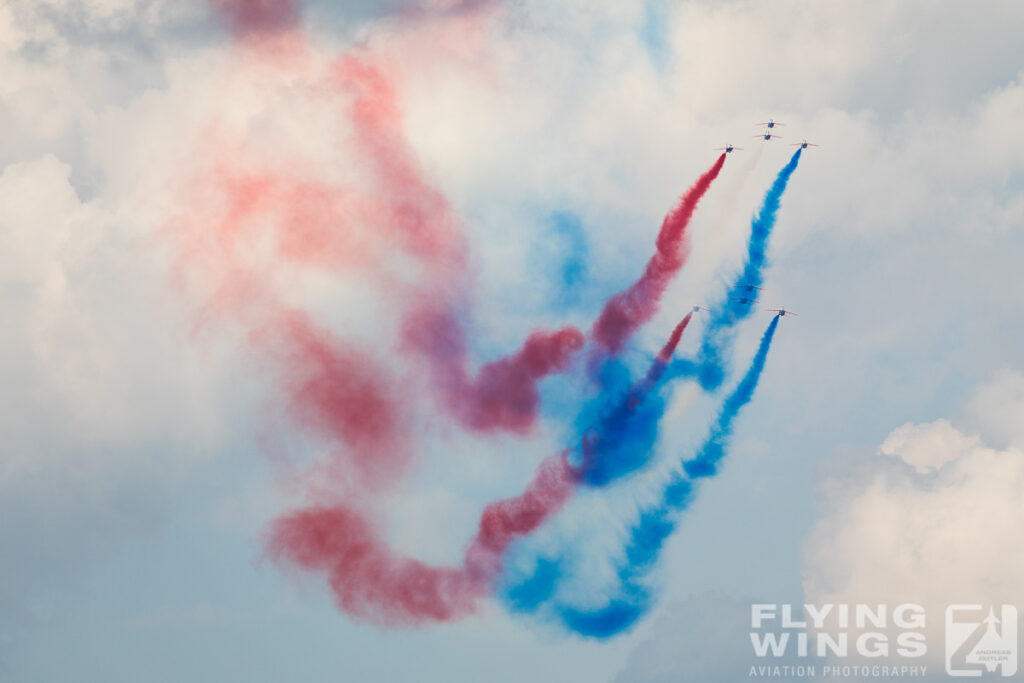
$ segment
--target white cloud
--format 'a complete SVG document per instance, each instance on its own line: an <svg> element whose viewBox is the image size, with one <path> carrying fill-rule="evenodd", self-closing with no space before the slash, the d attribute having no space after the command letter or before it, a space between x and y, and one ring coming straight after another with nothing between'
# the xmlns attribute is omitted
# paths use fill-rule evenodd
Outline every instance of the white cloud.
<svg viewBox="0 0 1024 683"><path fill-rule="evenodd" d="M216 346L201 351L189 342L189 311L175 300L167 263L153 238L166 215L175 141L157 133L147 145L137 141L155 128L173 136L191 121L170 103L176 96L154 95L137 99L131 81L121 83L102 71L110 62L93 50L49 50L43 59L27 58L16 50L52 36L45 20L28 21L25 5L0 9L0 30L16 38L0 52L5 77L0 87L0 117L5 117L0 158L0 302L5 331L0 338L0 424L5 438L0 453L0 543L6 548L0 560L0 619L4 630L27 618L44 618L57 612L57 597L122 546L123 539L151 531L164 519L185 478L204 465L223 443L226 422L244 409L223 377L235 367ZM94 175L87 197L80 192L76 177ZM177 83L196 83L185 74Z"/></svg>
<svg viewBox="0 0 1024 683"><path fill-rule="evenodd" d="M217 375L182 343L184 336L170 330L181 313L168 303L165 277L150 254L117 229L118 217L94 204L81 202L68 181L69 166L49 155L33 162L8 165L0 176L0 307L4 312L6 331L0 344L0 368L5 378L0 415L5 447L0 455L0 537L5 548L0 574L6 589L0 597L6 617L18 614L39 583L91 565L87 558L102 556L122 531L148 525L184 472L205 457L221 437L222 415L215 405ZM71 562L65 551L91 544L81 563Z"/></svg>
<svg viewBox="0 0 1024 683"><path fill-rule="evenodd" d="M1010 368L1003 368L996 375L994 379L973 393L966 407L966 418L974 425L997 443L1004 445L1012 444L1018 447L1024 446L1024 373Z"/></svg>
<svg viewBox="0 0 1024 683"><path fill-rule="evenodd" d="M803 566L805 597L810 604L921 604L928 608L929 658L934 665L942 656L942 628L945 605L958 603L1009 604L1024 606L1024 540L1018 527L1024 516L1024 452L1015 446L1001 450L988 447L977 437L965 435L943 419L933 423L900 427L887 438L881 450L915 467L909 468L882 458L863 464L863 472L850 478L829 478L825 488L825 510L805 542ZM983 397L999 392L1003 378L978 393Z"/></svg>
<svg viewBox="0 0 1024 683"><path fill-rule="evenodd" d="M963 435L944 418L929 424L915 425L908 423L892 432L881 445L880 452L885 455L895 457L914 467L920 474L940 468L946 463L957 459L967 452L980 445L979 437Z"/></svg>

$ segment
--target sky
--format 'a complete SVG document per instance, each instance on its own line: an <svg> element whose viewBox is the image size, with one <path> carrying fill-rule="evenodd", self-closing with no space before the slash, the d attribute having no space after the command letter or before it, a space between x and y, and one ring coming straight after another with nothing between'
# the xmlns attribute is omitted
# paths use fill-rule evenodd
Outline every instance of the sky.
<svg viewBox="0 0 1024 683"><path fill-rule="evenodd" d="M0 4L0 355L0 681L480 681L734 681L748 678L750 604L917 603L928 608L928 680L943 680L942 612L949 603L1024 604L1024 313L1020 298L1024 239L1024 75L1019 36L1024 6L1014 1L864 3L563 0L478 1L4 0ZM707 389L686 375L660 380L645 406L658 418L635 467L608 485L576 480L530 531L470 562L464 556L489 503L520 495L531 480L562 449L586 452L578 437L609 388L641 378L685 313L700 304L675 353L691 359L739 272L766 193L803 138L821 146L802 150L772 227L758 305L735 324L723 386ZM358 595L347 602L282 523L291 513L344 507L361 517L393 552L431 565L461 567L451 608L389 611ZM635 622L602 637L579 632L563 615L613 600L631 527L682 461L698 452L758 349L775 307L798 312L779 320L756 391L734 418L718 473L701 481L641 579L649 600ZM590 331L606 300L641 277L665 218L729 143L744 148L728 155L686 227L685 258L620 351L604 351ZM487 362L514 356L534 330L565 330L564 357L524 384L473 382ZM547 558L561 561L557 592L526 610L516 601L515 578ZM772 117L781 140L754 139ZM341 406L327 400L352 390L358 398Z"/></svg>

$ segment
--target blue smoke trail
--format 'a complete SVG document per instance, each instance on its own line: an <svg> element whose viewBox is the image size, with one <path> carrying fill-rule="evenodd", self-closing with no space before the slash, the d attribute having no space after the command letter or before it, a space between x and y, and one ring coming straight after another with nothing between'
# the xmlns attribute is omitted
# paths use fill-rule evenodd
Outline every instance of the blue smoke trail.
<svg viewBox="0 0 1024 683"><path fill-rule="evenodd" d="M629 533L621 563L617 571L618 595L600 610L587 611L556 603L555 593L563 578L571 577L571 572L562 570L560 559L542 558L529 576L507 586L503 596L510 609L516 612L536 612L547 609L567 628L581 635L597 638L608 638L630 628L649 608L653 600L652 589L643 581L659 558L664 542L676 527L678 514L687 508L692 500L695 480L716 475L718 464L724 456L732 433L735 420L742 409L751 399L760 379L779 320L777 315L772 320L762 337L757 351L747 372L732 393L725 399L705 441L694 457L682 462L681 471L675 472L663 487L657 504L643 511Z"/></svg>
<svg viewBox="0 0 1024 683"><path fill-rule="evenodd" d="M742 270L722 301L712 307L711 319L705 327L697 360L680 359L672 364L668 374L673 377L696 375L701 386L707 391L717 389L725 379L730 351L737 323L750 316L754 306L735 299L756 299L757 290L764 282L763 270L767 264L767 246L786 187L800 160L802 149L798 148L789 161L780 171L764 198L761 207L752 219L750 236Z"/></svg>
<svg viewBox="0 0 1024 683"><path fill-rule="evenodd" d="M751 231L743 269L706 326L697 359L676 358L654 388L637 403L624 401L635 381L622 359L610 357L597 367L598 396L585 407L574 425L581 444L581 460L586 461L582 482L593 487L602 487L646 465L652 456L660 421L668 404L660 390L675 378L695 375L705 391L715 390L724 380L736 325L751 314L752 306L731 299L751 298L763 281L763 271L767 263L767 245L785 189L802 156L799 148L778 174L751 223ZM572 574L564 558L540 558L528 573L509 580L502 594L512 612L549 612L569 629L588 637L607 638L629 628L648 610L653 597L643 580L658 558L663 542L675 529L675 516L690 504L694 480L714 475L731 435L733 421L752 396L758 382L778 321L776 316L769 325L749 370L731 395L726 398L706 440L696 456L682 464L682 469L662 489L659 505L643 512L630 533L618 575L618 596L600 611L585 611L557 603L556 592L563 579ZM596 442L587 439L593 432L601 437Z"/></svg>
<svg viewBox="0 0 1024 683"><path fill-rule="evenodd" d="M732 299L752 298L763 281L763 272L766 265L768 240L775 224L783 193L800 160L801 152L799 147L786 165L779 172L751 223L751 231L742 271L719 305L715 306L704 332L697 360L681 358L672 361L659 386L640 402L628 405L622 400L629 392L633 380L626 365L616 357L607 358L595 368L599 394L584 407L575 424L577 437L583 452L579 459L588 463L582 481L589 486L605 486L620 478L641 468L649 462L657 439L659 423L668 405L660 390L664 383L683 376L695 376L706 391L715 390L724 380L736 325L751 314L753 306Z"/></svg>
<svg viewBox="0 0 1024 683"><path fill-rule="evenodd" d="M604 486L641 468L649 462L658 433L658 425L668 405L659 389L667 382L685 376L696 376L704 391L714 391L724 382L736 325L752 313L752 306L733 299L751 298L763 281L763 271L767 263L767 246L788 182L798 166L802 151L799 147L777 175L751 222L751 231L742 271L721 302L712 309L711 319L705 327L697 359L677 358L670 365L656 388L640 402L626 406L622 400L633 381L626 365L616 356L607 357L592 368L600 390L598 396L586 405L575 423L576 442L582 444L582 452L573 464L587 463L582 482L592 486ZM556 226L570 235L579 227L577 218L566 214L556 214ZM590 439L591 435L599 435L599 440ZM571 266L567 272L575 272Z"/></svg>
<svg viewBox="0 0 1024 683"><path fill-rule="evenodd" d="M604 486L646 465L653 453L659 426L668 404L661 393L665 371L669 362L691 321L695 311L691 310L677 324L642 379L634 380L627 366L616 356L594 358L594 371L599 387L597 397L584 405L576 422L578 450L569 461L577 467L580 482L592 486Z"/></svg>
<svg viewBox="0 0 1024 683"><path fill-rule="evenodd" d="M642 393L637 390L642 380L636 380L621 359L611 358L602 363L598 378L599 392L596 398L585 405L576 422L576 432L580 446L578 462L571 463L580 468L583 483L590 486L601 487L644 466L650 460L658 435L658 428L668 404L660 390L663 385L659 382Z"/></svg>
<svg viewBox="0 0 1024 683"><path fill-rule="evenodd" d="M557 272L556 309L563 311L579 307L583 299L584 288L588 285L589 273L589 247L582 221L576 213L566 210L553 212L548 219L553 231L546 239L546 248L556 250L556 259L542 258L544 272L538 275L545 278Z"/></svg>
<svg viewBox="0 0 1024 683"><path fill-rule="evenodd" d="M565 243L566 259L562 266L560 273L563 287L568 291L579 287L587 276L588 246L582 223L578 216L570 212L563 211L555 213L552 217L557 231Z"/></svg>

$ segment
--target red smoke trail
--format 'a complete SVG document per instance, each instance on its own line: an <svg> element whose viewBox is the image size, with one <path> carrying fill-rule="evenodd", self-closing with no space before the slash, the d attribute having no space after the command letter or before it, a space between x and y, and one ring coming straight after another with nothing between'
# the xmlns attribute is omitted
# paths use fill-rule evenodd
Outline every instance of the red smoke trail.
<svg viewBox="0 0 1024 683"><path fill-rule="evenodd" d="M676 349L683 333L688 325L693 315L693 311L689 311L673 330L669 339L660 351L657 357L657 362L664 366L670 360Z"/></svg>
<svg viewBox="0 0 1024 683"><path fill-rule="evenodd" d="M650 369L645 379L645 384L654 384L660 379L666 367L674 353L681 339L683 333L690 322L693 315L693 311L689 311L673 330L669 339L659 352Z"/></svg>
<svg viewBox="0 0 1024 683"><path fill-rule="evenodd" d="M542 378L552 373L564 370L571 358L584 344L583 334L575 328L568 327L554 332L537 331L532 333L518 352L513 356L498 360L483 366L475 380L468 381L462 377L463 386L456 396L454 409L459 412L462 422L474 429L483 430L502 428L518 431L526 431L532 426L537 414L540 400L537 384Z"/></svg>
<svg viewBox="0 0 1024 683"><path fill-rule="evenodd" d="M677 206L665 218L656 242L656 251L649 261L642 276L628 289L609 299L593 327L591 334L601 348L608 353L618 352L630 334L653 316L657 309L658 303L670 280L684 264L688 255L686 229L698 204L723 167L726 156L724 152L683 196Z"/></svg>
<svg viewBox="0 0 1024 683"><path fill-rule="evenodd" d="M257 212L277 220L275 239L279 258L321 266L352 265L366 249L365 225L370 225L384 243L395 243L426 266L426 280L410 297L403 327L405 347L426 360L443 404L462 425L472 430L527 432L536 420L539 397L536 384L548 374L563 370L583 342L583 334L570 326L554 332L535 331L517 352L487 364L475 378L469 375L464 329L457 311L466 310L465 242L458 217L443 194L426 180L404 135L401 109L392 83L379 66L350 53L333 61L326 90L349 100L349 116L354 130L353 141L376 179L376 195L340 188L318 180L296 180L279 170L240 174L225 163L219 172L228 177L215 179L242 216L229 216L227 223L234 231ZM253 36L271 35L296 29L301 15L297 3L281 0L211 0L242 42ZM221 230L226 239L253 240L254 234ZM277 47L261 42L255 48L273 58ZM459 3L460 9L472 9L487 3ZM500 382L506 382L510 390L501 391ZM304 40L295 30L295 41Z"/></svg>
<svg viewBox="0 0 1024 683"><path fill-rule="evenodd" d="M535 422L539 406L538 382L549 374L564 370L575 353L583 346L584 338L579 330L569 327L556 331L534 331L516 353L483 366L474 379L465 369L468 361L462 329L450 311L433 309L425 306L410 313L403 334L407 347L430 359L434 383L442 397L448 410L467 428L480 431L508 430L522 433L528 431Z"/></svg>
<svg viewBox="0 0 1024 683"><path fill-rule="evenodd" d="M279 518L271 527L267 547L274 560L289 562L308 571L325 573L342 612L388 625L414 625L429 621L449 621L475 612L478 600L490 594L491 584L501 570L502 556L513 541L532 532L561 509L570 498L582 471L569 465L566 452L542 462L522 495L488 504L481 515L477 533L467 548L461 567L435 567L394 552L378 537L366 515L343 505L310 507ZM643 381L630 394L636 401L656 383L693 315L690 311L675 328Z"/></svg>
<svg viewBox="0 0 1024 683"><path fill-rule="evenodd" d="M372 197L314 178L304 178L301 170L290 170L285 160L280 160L277 169L243 170L230 160L237 151L209 141L207 147L223 147L214 153L220 158L197 184L205 194L215 194L219 211L207 222L213 225L218 249L231 258L269 234L277 257L282 261L331 268L356 265L368 259L369 240L365 228L382 209ZM222 263L210 265L222 269Z"/></svg>
<svg viewBox="0 0 1024 683"><path fill-rule="evenodd" d="M388 214L385 219L401 238L405 248L438 271L448 271L447 275L459 275L464 265L466 247L457 216L442 193L425 181L403 134L400 108L392 85L379 69L352 55L346 55L335 61L332 69L335 82L340 86L342 94L355 96L351 106L351 117L355 130L355 142L376 176L381 192L387 200Z"/></svg>
<svg viewBox="0 0 1024 683"><path fill-rule="evenodd" d="M351 112L358 144L371 165L390 206L386 219L410 251L423 259L429 270L426 291L411 300L403 327L404 346L428 361L436 386L452 415L466 428L484 431L498 430L527 431L535 422L539 401L537 383L551 373L564 370L573 354L583 346L583 334L572 326L553 332L535 331L515 354L484 365L476 378L468 376L465 333L457 312L463 290L465 245L458 218L442 193L425 181L402 134L400 111L393 88L381 70L349 54L335 62L335 75L346 91L356 93Z"/></svg>
<svg viewBox="0 0 1024 683"><path fill-rule="evenodd" d="M657 384L664 372L681 339L681 337L691 320L694 311L689 311L673 330L669 339L659 352L648 371L645 378L631 394L631 405L635 405Z"/></svg>
<svg viewBox="0 0 1024 683"><path fill-rule="evenodd" d="M484 589L464 569L433 566L395 553L381 540L364 514L344 505L305 508L273 522L268 541L269 554L278 562L285 560L307 571L326 573L339 608L346 613L388 625L417 624L426 621L447 621L473 612L476 600Z"/></svg>
<svg viewBox="0 0 1024 683"><path fill-rule="evenodd" d="M282 309L251 335L252 344L276 362L292 422L336 447L333 463L345 465L343 471L321 472L335 482L350 480L377 488L391 482L409 460L412 451L404 436L404 410L384 368L375 363L369 355L354 348L326 330L317 328L304 312Z"/></svg>
<svg viewBox="0 0 1024 683"><path fill-rule="evenodd" d="M477 534L467 551L467 564L490 578L500 569L501 556L512 541L535 530L567 502L573 491L578 472L567 462L566 453L550 457L540 464L533 479L520 496L493 502L486 507L481 517Z"/></svg>
<svg viewBox="0 0 1024 683"><path fill-rule="evenodd" d="M241 38L246 38L256 35L268 35L280 33L297 28L300 20L300 9L296 0L211 0L212 5L221 15L235 36Z"/></svg>
<svg viewBox="0 0 1024 683"><path fill-rule="evenodd" d="M528 432L535 422L539 405L538 382L551 373L562 371L583 344L583 335L575 328L532 332L522 347L507 357L488 363L474 376L469 373L464 329L455 312L457 295L447 283L462 279L464 243L459 221L443 195L424 180L402 133L400 112L392 86L378 70L350 57L335 63L331 78L343 78L354 97L351 106L357 141L381 185L379 193L343 187L317 179L299 163L283 160L274 168L248 170L238 167L239 150L215 139L206 142L219 158L195 185L202 200L214 205L214 213L199 230L193 226L185 248L212 241L212 258L185 259L188 269L206 268L214 279L225 278L216 296L216 310L232 305L255 306L228 275L247 272L243 254L269 237L277 261L326 268L358 266L372 261L374 242L396 243L427 265L425 294L407 294L403 326L404 347L426 359L444 407L464 426L472 430ZM259 279L255 272L248 272L246 280Z"/></svg>
<svg viewBox="0 0 1024 683"><path fill-rule="evenodd" d="M201 310L203 327L228 322L241 328L257 357L271 362L281 391L275 396L294 423L328 447L330 457L313 472L335 487L377 490L392 482L414 454L404 427L409 415L404 394L396 390L396 377L375 356L315 324L308 314L286 304L274 288L276 266L283 261L338 266L364 261L366 248L358 231L345 229L347 220L373 210L367 200L325 182L289 176L290 164L283 159L278 169L252 173L236 167L233 147L207 144L215 159L187 188L188 215L173 220L169 234L180 250L177 268L182 287L205 297ZM273 268L259 264L262 246L272 246Z"/></svg>
<svg viewBox="0 0 1024 683"><path fill-rule="evenodd" d="M447 621L473 613L480 598L487 596L501 565L501 556L512 541L533 531L563 505L572 491L573 472L561 455L542 462L534 479L521 496L489 504L481 516L477 533L467 550L461 567L433 566L394 552L379 537L366 515L343 505L309 507L280 518L271 526L267 547L273 559L289 562L308 571L325 573L341 611L386 625L413 625L428 621Z"/></svg>

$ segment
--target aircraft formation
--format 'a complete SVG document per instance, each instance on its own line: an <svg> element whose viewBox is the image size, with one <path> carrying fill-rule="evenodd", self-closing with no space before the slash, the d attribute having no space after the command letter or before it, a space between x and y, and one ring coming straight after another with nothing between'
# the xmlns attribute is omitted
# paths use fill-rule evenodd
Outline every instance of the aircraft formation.
<svg viewBox="0 0 1024 683"><path fill-rule="evenodd" d="M742 305L750 305L760 303L760 301L748 296L741 297L730 297L729 300L734 301ZM778 308L774 309L764 309L770 312L776 313L778 317L783 317L787 315L799 315L795 312L784 308ZM747 284L739 284L735 288L750 292L759 291L763 291L763 287ZM699 306L694 306L693 309L694 312L701 310L709 311L709 309Z"/></svg>
<svg viewBox="0 0 1024 683"><path fill-rule="evenodd" d="M768 121L755 124L756 125L765 127L763 132L751 137L761 139L765 141L770 141L774 139L781 139L782 136L776 135L771 132L774 128L786 125L783 123L774 121L770 117ZM742 151L743 148L736 147L729 142L723 147L719 148L715 148L715 151L723 151L728 154L734 151ZM798 146L802 149L806 149L809 147L817 147L821 146L803 139L801 143L791 143L790 146Z"/></svg>
<svg viewBox="0 0 1024 683"><path fill-rule="evenodd" d="M730 297L729 301L734 301L742 305L753 305L761 302L753 297L755 291L762 291L762 287L746 284L739 284L737 288L751 294L751 296L735 297ZM773 134L770 130L785 125L770 118L765 122L761 122L754 125L765 127L763 132L752 137L768 141L775 139L781 139L781 136ZM713 151L721 151L727 154L737 151L742 151L743 148L736 147L728 142L724 147L717 148ZM788 315L799 315L795 312L782 308L765 310L775 313L779 318ZM797 146L803 149L821 146L803 139L800 143L791 143L790 146ZM701 306L694 306L692 311L710 310Z"/></svg>

